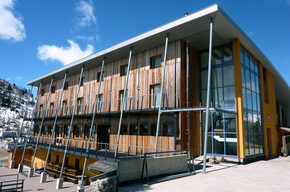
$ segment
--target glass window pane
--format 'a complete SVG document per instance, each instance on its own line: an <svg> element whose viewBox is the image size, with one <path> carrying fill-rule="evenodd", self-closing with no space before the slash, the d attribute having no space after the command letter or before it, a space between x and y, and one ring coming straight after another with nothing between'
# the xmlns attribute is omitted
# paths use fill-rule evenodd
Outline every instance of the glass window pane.
<svg viewBox="0 0 290 192"><path fill-rule="evenodd" d="M228 108L235 108L235 87L225 87L224 90L224 97L225 107Z"/></svg>
<svg viewBox="0 0 290 192"><path fill-rule="evenodd" d="M232 59L232 49L228 47L226 48L224 48L223 51L223 57L225 62L233 60Z"/></svg>
<svg viewBox="0 0 290 192"><path fill-rule="evenodd" d="M236 134L226 134L226 154L229 155L237 155L237 139Z"/></svg>
<svg viewBox="0 0 290 192"><path fill-rule="evenodd" d="M206 89L207 87L208 72L207 70L203 71L201 73L202 80L201 78L202 83L201 86L202 89Z"/></svg>
<svg viewBox="0 0 290 192"><path fill-rule="evenodd" d="M249 134L252 134L253 132L253 115L252 117L253 114L252 113L248 113L248 129L249 127L248 131L249 129Z"/></svg>
<svg viewBox="0 0 290 192"><path fill-rule="evenodd" d="M215 88L217 89L212 89L213 99L213 103L214 107L219 108L220 108L224 107L223 96L223 89L221 88Z"/></svg>
<svg viewBox="0 0 290 192"><path fill-rule="evenodd" d="M222 68L215 68L217 69L213 69L212 72L212 86L213 88L218 87L222 87Z"/></svg>
<svg viewBox="0 0 290 192"><path fill-rule="evenodd" d="M254 113L253 116L253 129L254 133L259 133L258 130L259 132L259 127L258 123L259 123L257 118L257 114Z"/></svg>
<svg viewBox="0 0 290 192"><path fill-rule="evenodd" d="M247 108L247 99L246 90L247 89L243 88L243 108Z"/></svg>
<svg viewBox="0 0 290 192"><path fill-rule="evenodd" d="M202 90L201 103L202 106L205 106L206 105L206 101L207 93L206 95L207 91L206 90Z"/></svg>
<svg viewBox="0 0 290 192"><path fill-rule="evenodd" d="M248 134L249 133L245 132L245 152L246 156L249 156L249 141Z"/></svg>
<svg viewBox="0 0 290 192"><path fill-rule="evenodd" d="M256 91L255 78L256 80L254 73L251 73L251 90Z"/></svg>
<svg viewBox="0 0 290 192"><path fill-rule="evenodd" d="M255 69L255 72L258 73L258 64L255 60L255 67L254 65Z"/></svg>
<svg viewBox="0 0 290 192"><path fill-rule="evenodd" d="M250 59L250 69L254 71L255 70L255 66L254 62L255 62L253 58L251 56Z"/></svg>
<svg viewBox="0 0 290 192"><path fill-rule="evenodd" d="M242 50L240 50L241 64L244 65L244 52L243 48L239 48Z"/></svg>
<svg viewBox="0 0 290 192"><path fill-rule="evenodd" d="M250 68L248 67L250 67L249 55L246 51L245 53L245 63L246 67Z"/></svg>
<svg viewBox="0 0 290 192"><path fill-rule="evenodd" d="M260 112L261 112L260 99L260 94L257 94L257 111Z"/></svg>
<svg viewBox="0 0 290 192"><path fill-rule="evenodd" d="M217 132L222 132L224 131L223 124L223 117L222 113L213 113L213 124L214 130L212 131Z"/></svg>
<svg viewBox="0 0 290 192"><path fill-rule="evenodd" d="M253 134L249 134L249 145L250 155L254 155L255 154L255 150L254 135Z"/></svg>
<svg viewBox="0 0 290 192"><path fill-rule="evenodd" d="M255 77L256 81L255 79L256 85L256 92L258 92L259 94L260 90L260 85L259 87L260 83L259 85L259 79L257 74Z"/></svg>
<svg viewBox="0 0 290 192"><path fill-rule="evenodd" d="M225 127L225 132L236 132L236 115L234 114L229 114L225 113L224 115Z"/></svg>
<svg viewBox="0 0 290 192"><path fill-rule="evenodd" d="M251 89L250 75L250 73L248 69L245 69L246 81L246 88Z"/></svg>
<svg viewBox="0 0 290 192"><path fill-rule="evenodd" d="M252 109L252 102L251 91L249 90L247 90L247 109Z"/></svg>
<svg viewBox="0 0 290 192"><path fill-rule="evenodd" d="M224 154L224 134L222 133L218 133L220 134L214 134L213 138L214 148L214 153L217 154Z"/></svg>
<svg viewBox="0 0 290 192"><path fill-rule="evenodd" d="M227 86L234 85L234 74L233 65L228 66L224 67L223 66L224 74L223 72L224 76L224 86Z"/></svg>
<svg viewBox="0 0 290 192"><path fill-rule="evenodd" d="M208 54L209 56L208 52L205 52L201 53L201 67L207 67L208 65Z"/></svg>
<svg viewBox="0 0 290 192"><path fill-rule="evenodd" d="M221 64L221 51L218 49L214 49L212 52L212 65L216 65Z"/></svg>
<svg viewBox="0 0 290 192"><path fill-rule="evenodd" d="M212 122L211 119L212 121L212 116L211 115L213 114L210 114L208 124L208 132L212 132ZM205 131L205 122L206 114L205 111L202 115L202 121L203 131Z"/></svg>
<svg viewBox="0 0 290 192"><path fill-rule="evenodd" d="M261 120L261 116L259 113L257 116L257 120L259 128L258 133L263 133L262 128Z"/></svg>
<svg viewBox="0 0 290 192"><path fill-rule="evenodd" d="M212 153L212 136L210 133L207 138L208 143L207 144L207 152L208 154ZM203 137L204 139L204 134Z"/></svg>
<svg viewBox="0 0 290 192"><path fill-rule="evenodd" d="M246 83L245 74L245 70L243 66L242 68L242 72L241 70L242 74L242 86L245 87L246 87Z"/></svg>
<svg viewBox="0 0 290 192"><path fill-rule="evenodd" d="M253 110L256 111L257 111L257 102L256 95L257 97L256 93L252 92L252 105L253 103L252 107L253 105Z"/></svg>

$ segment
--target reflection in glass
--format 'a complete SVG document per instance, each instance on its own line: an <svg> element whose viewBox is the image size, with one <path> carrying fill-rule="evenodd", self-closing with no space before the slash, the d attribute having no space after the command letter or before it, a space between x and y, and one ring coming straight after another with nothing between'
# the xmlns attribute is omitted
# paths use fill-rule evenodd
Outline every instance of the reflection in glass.
<svg viewBox="0 0 290 192"><path fill-rule="evenodd" d="M220 134L215 134L213 135L214 149L214 153L217 154L224 154L224 134L222 133L218 133Z"/></svg>
<svg viewBox="0 0 290 192"><path fill-rule="evenodd" d="M212 88L218 87L222 87L222 68L216 68L212 70Z"/></svg>
<svg viewBox="0 0 290 192"><path fill-rule="evenodd" d="M235 88L233 87L225 87L224 90L224 97L225 107L228 108L235 108Z"/></svg>
<svg viewBox="0 0 290 192"><path fill-rule="evenodd" d="M226 154L231 155L237 155L237 139L236 134L226 134Z"/></svg>
<svg viewBox="0 0 290 192"><path fill-rule="evenodd" d="M222 108L223 106L223 102L224 104L223 99L223 89L221 88L217 88L212 90L213 98L214 104L213 102L214 106L214 107L218 108Z"/></svg>
<svg viewBox="0 0 290 192"><path fill-rule="evenodd" d="M247 90L247 94L246 92L247 96L247 109L252 109L252 102L251 91Z"/></svg>
<svg viewBox="0 0 290 192"><path fill-rule="evenodd" d="M224 60L225 62L233 60L232 59L232 49L228 47L223 49L223 53L224 55L223 54Z"/></svg>
<svg viewBox="0 0 290 192"><path fill-rule="evenodd" d="M212 65L216 65L221 64L221 51L218 49L214 49L212 52Z"/></svg>
<svg viewBox="0 0 290 192"><path fill-rule="evenodd" d="M234 72L233 65L229 65L231 66L227 66L223 68L224 70L224 86L234 85Z"/></svg>
<svg viewBox="0 0 290 192"><path fill-rule="evenodd" d="M223 118L222 113L213 113L213 124L214 132L222 132L224 131L223 126Z"/></svg>
<svg viewBox="0 0 290 192"><path fill-rule="evenodd" d="M201 88L203 89L206 89L207 87L208 72L207 69L206 71L202 71L201 74L201 79L202 77L201 82L202 80L201 84Z"/></svg>
<svg viewBox="0 0 290 192"><path fill-rule="evenodd" d="M250 68L249 67L251 66L249 66L250 64L249 59L249 55L246 51L244 55L245 55L245 63L246 67Z"/></svg>
<svg viewBox="0 0 290 192"><path fill-rule="evenodd" d="M224 116L225 128L225 132L236 132L236 118L235 114L229 114L225 113Z"/></svg>
<svg viewBox="0 0 290 192"><path fill-rule="evenodd" d="M209 56L208 52L205 52L201 53L201 67L207 67L208 65L208 54Z"/></svg>

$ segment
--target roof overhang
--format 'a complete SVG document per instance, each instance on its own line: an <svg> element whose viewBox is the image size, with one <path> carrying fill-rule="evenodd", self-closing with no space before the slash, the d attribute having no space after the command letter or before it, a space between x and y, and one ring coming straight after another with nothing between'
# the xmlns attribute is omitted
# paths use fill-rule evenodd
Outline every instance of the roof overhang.
<svg viewBox="0 0 290 192"><path fill-rule="evenodd" d="M41 81L45 84L50 82L50 79L54 76L54 80L62 79L66 71L68 71L69 76L80 73L81 68L84 64L86 70L100 66L104 56L106 59L106 64L129 56L129 51L132 46L133 48L133 53L138 53L159 46L164 45L166 34L168 33L170 42L181 39L185 41L189 41L191 46L192 46L198 50L203 50L208 48L209 36L209 27L210 19L213 18L214 22L213 46L217 46L232 42L236 38L240 39L240 43L248 50L274 75L275 81L276 97L280 102L287 114L290 114L290 90L288 84L267 58L253 42L237 25L217 4L215 4L206 8L149 31L101 51L67 65L27 82L28 85L40 86L39 85ZM290 116L288 116L288 120L290 123Z"/></svg>

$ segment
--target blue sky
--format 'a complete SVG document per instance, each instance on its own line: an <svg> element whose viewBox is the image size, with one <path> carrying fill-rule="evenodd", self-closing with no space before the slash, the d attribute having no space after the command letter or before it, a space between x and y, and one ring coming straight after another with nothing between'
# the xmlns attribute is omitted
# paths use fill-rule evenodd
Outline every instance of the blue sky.
<svg viewBox="0 0 290 192"><path fill-rule="evenodd" d="M81 57L94 53L176 19L183 17L185 12L191 13L208 6L217 3L240 27L256 44L275 66L285 79L289 86L290 82L290 0L243 0L239 1L225 0L212 1L208 0L186 0L134 1L124 0L120 1L72 0L0 0L0 77L18 85L29 88L25 85L27 81L56 69Z"/></svg>

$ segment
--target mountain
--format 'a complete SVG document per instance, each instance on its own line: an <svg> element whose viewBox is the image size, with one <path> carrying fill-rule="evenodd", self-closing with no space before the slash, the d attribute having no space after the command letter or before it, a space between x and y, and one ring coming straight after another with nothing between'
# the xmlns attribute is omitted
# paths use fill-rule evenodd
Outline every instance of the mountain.
<svg viewBox="0 0 290 192"><path fill-rule="evenodd" d="M34 98L33 99L33 94L28 91L27 89L18 87L14 83L13 85L6 81L2 79L0 79L0 130L9 131L13 131L13 130L18 132L21 126L23 119L24 116L31 117L33 112L34 107L36 102ZM23 127L22 132L26 132L28 129L30 125L30 121L24 121L23 123ZM25 112L27 108L27 114Z"/></svg>

